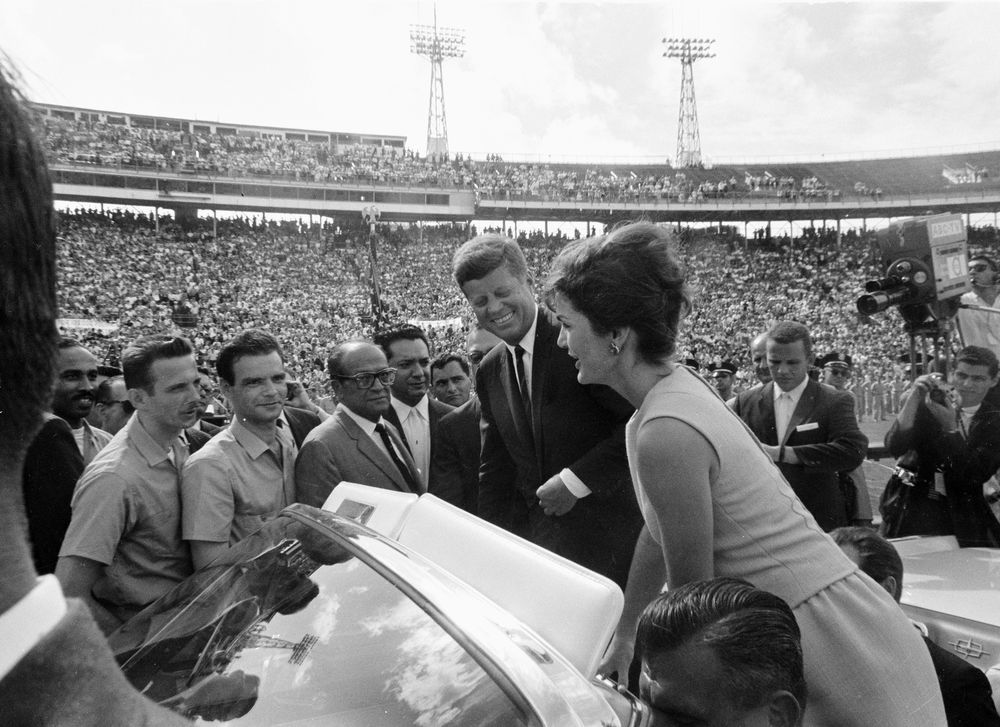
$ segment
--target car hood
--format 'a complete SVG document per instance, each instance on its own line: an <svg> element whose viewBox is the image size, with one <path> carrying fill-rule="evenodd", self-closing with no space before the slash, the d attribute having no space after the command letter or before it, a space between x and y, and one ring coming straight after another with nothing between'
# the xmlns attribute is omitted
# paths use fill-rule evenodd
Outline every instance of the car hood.
<svg viewBox="0 0 1000 727"><path fill-rule="evenodd" d="M957 549L910 555L904 558L904 584L902 598L903 603L917 608L949 614L972 621L989 624L1000 624L1000 549L980 548Z"/></svg>

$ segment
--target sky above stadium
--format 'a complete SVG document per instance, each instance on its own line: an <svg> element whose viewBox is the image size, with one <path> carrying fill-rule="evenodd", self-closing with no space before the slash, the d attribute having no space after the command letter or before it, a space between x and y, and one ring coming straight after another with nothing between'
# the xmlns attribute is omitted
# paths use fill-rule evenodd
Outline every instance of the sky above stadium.
<svg viewBox="0 0 1000 727"><path fill-rule="evenodd" d="M464 2L438 2L438 25L465 30L466 55L444 61L444 84L451 151L592 160L623 156L658 162L675 156L681 63L661 57L665 36L714 37L716 57L695 62L694 72L703 156L709 161L887 155L901 151L1000 146L1000 65L995 47L1000 27L1000 2L727 3L707 2ZM0 46L20 69L29 96L37 101L141 114L347 132L406 135L409 148L425 149L430 62L410 52L409 25L432 23L434 4L412 0L383 1L129 0L0 0Z"/></svg>

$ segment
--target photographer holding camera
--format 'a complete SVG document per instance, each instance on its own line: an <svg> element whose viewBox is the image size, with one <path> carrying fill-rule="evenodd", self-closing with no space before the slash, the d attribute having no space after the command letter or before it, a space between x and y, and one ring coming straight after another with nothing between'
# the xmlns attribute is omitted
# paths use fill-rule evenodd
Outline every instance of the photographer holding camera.
<svg viewBox="0 0 1000 727"><path fill-rule="evenodd" d="M886 488L880 506L883 517L882 534L888 537L912 535L955 535L962 547L1000 546L1000 524L990 510L983 494L983 485L1000 467L1000 408L985 398L998 381L998 358L991 350L977 346L967 346L957 354L955 369L948 384L938 374L925 374L915 379L901 410L886 436L885 443L891 454L899 458L897 469Z"/></svg>

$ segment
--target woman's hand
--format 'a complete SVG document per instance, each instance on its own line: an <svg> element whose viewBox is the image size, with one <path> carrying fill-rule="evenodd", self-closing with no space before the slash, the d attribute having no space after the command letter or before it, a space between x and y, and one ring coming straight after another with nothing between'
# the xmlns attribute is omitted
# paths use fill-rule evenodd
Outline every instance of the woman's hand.
<svg viewBox="0 0 1000 727"><path fill-rule="evenodd" d="M634 640L625 638L616 633L608 647L598 668L598 673L616 681L620 685L627 686L630 665L633 657L635 645Z"/></svg>

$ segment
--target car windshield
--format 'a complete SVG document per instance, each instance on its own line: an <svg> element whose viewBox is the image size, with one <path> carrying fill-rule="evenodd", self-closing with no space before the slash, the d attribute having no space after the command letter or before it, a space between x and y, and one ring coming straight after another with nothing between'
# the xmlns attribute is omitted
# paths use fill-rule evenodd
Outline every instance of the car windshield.
<svg viewBox="0 0 1000 727"><path fill-rule="evenodd" d="M129 681L150 698L186 716L210 721L239 719L239 725L324 724L351 725L518 725L532 723L475 660L415 602L320 528L283 516L229 551L226 557L201 571L113 634L110 641Z"/></svg>

